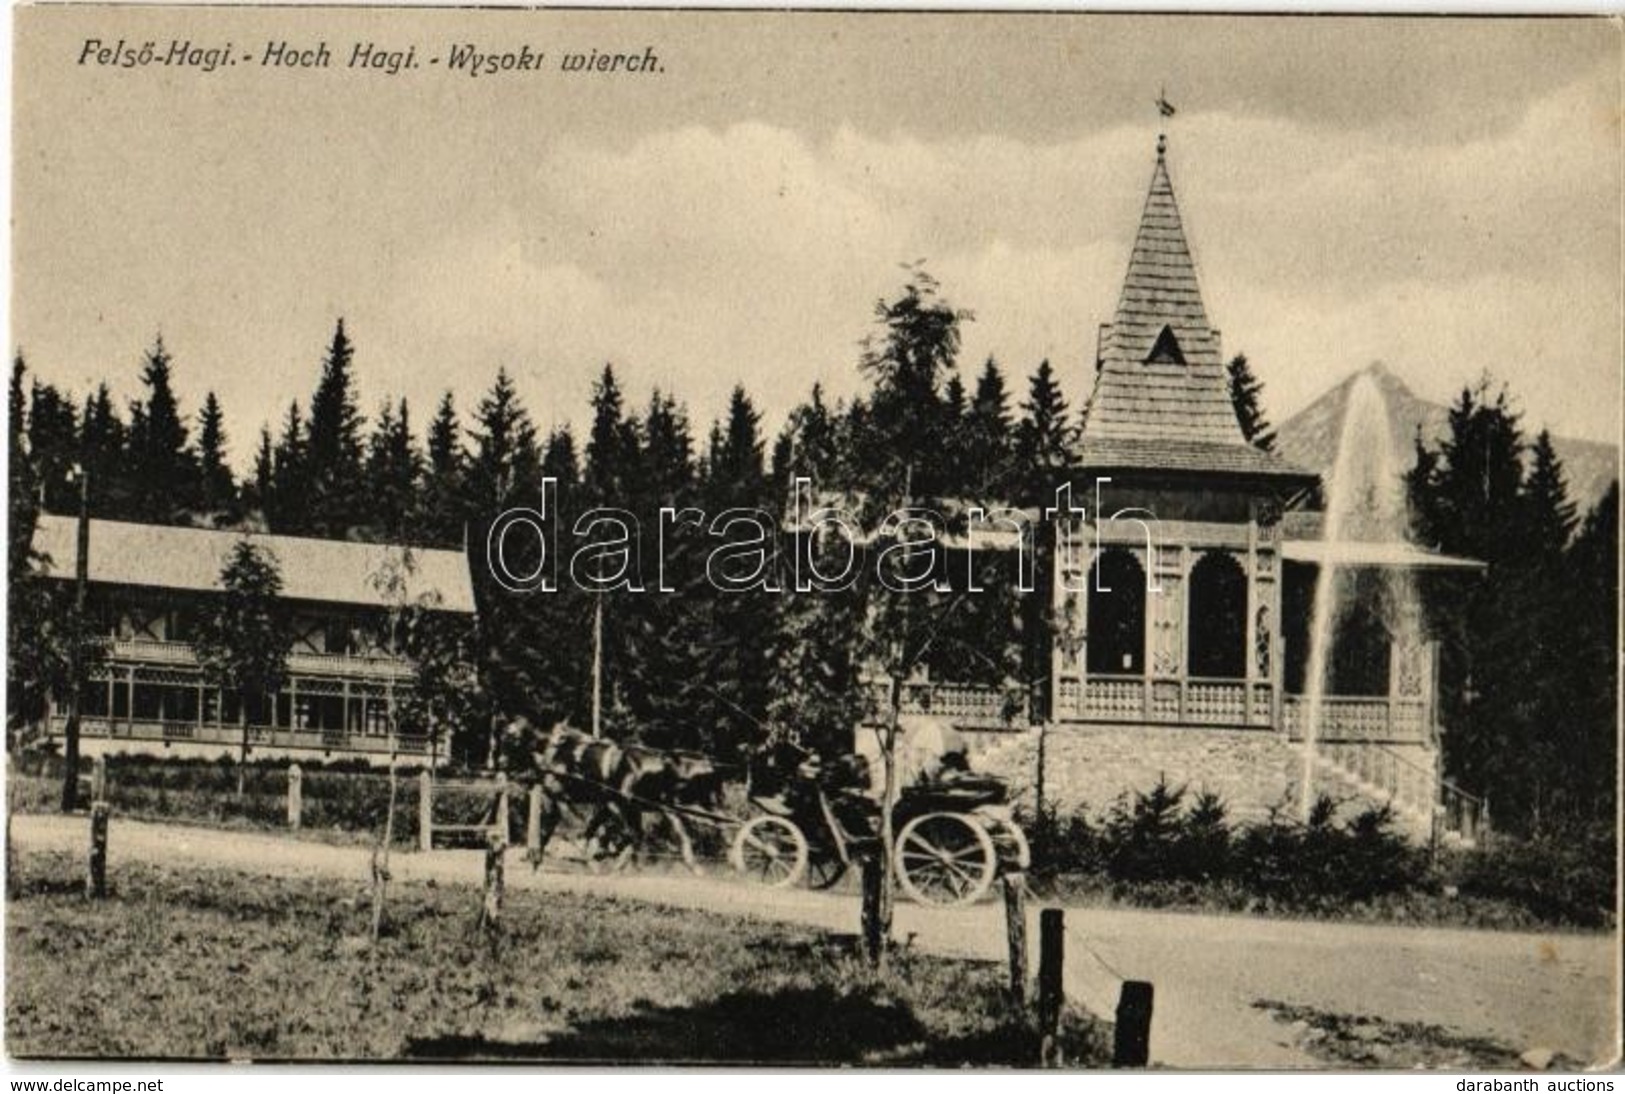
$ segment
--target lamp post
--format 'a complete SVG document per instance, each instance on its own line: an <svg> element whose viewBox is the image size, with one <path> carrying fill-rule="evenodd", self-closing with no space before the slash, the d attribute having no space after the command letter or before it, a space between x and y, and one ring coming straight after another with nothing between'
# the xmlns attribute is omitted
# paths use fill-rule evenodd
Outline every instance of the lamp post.
<svg viewBox="0 0 1625 1094"><path fill-rule="evenodd" d="M64 731L64 779L62 793L62 812L72 812L77 806L77 768L80 751L81 702L84 683L84 623L88 584L89 527L89 471L82 463L76 463L72 470L79 487L79 503L77 523L74 598L70 620L69 685L67 716Z"/></svg>

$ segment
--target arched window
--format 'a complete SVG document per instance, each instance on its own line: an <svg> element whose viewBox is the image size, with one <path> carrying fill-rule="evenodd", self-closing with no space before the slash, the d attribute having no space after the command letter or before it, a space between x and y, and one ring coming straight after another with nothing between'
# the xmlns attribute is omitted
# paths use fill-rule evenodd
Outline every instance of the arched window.
<svg viewBox="0 0 1625 1094"><path fill-rule="evenodd" d="M1245 679L1247 659L1247 577L1240 563L1228 553L1214 552L1202 555L1191 570L1188 589L1187 671L1193 677Z"/></svg>
<svg viewBox="0 0 1625 1094"><path fill-rule="evenodd" d="M1338 613L1328 667L1327 692L1336 696L1379 697L1389 695L1390 634L1385 621L1388 591L1384 575L1369 569L1338 574Z"/></svg>
<svg viewBox="0 0 1625 1094"><path fill-rule="evenodd" d="M1119 674L1142 675L1144 671L1144 654L1146 579L1144 570L1132 554L1119 548L1102 552L1092 566L1088 577L1087 646L1086 668L1090 674Z"/></svg>

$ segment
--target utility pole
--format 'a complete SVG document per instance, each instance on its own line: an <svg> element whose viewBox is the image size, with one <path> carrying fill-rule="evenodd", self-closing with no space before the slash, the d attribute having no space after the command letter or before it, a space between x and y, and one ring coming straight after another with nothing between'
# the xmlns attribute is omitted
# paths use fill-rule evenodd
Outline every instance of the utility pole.
<svg viewBox="0 0 1625 1094"><path fill-rule="evenodd" d="M64 779L62 793L62 812L67 813L77 808L77 767L80 755L81 703L84 680L84 629L88 583L89 528L89 469L81 462L73 468L79 484L79 505L77 525L74 602L70 620L69 681L67 716L64 732Z"/></svg>
<svg viewBox="0 0 1625 1094"><path fill-rule="evenodd" d="M595 598L593 633L592 688L592 737L597 738L602 736L601 720L602 700L602 645L603 593L599 592Z"/></svg>

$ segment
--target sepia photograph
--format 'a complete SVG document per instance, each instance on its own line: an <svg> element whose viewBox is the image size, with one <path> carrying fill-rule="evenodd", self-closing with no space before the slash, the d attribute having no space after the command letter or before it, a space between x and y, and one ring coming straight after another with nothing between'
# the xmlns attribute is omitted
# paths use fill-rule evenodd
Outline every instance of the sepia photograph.
<svg viewBox="0 0 1625 1094"><path fill-rule="evenodd" d="M1498 1074L1454 1090L1609 1090L1620 1058L1620 457L1625 369L1625 43L1618 18L969 11L542 9L62 3L12 8L3 1045L7 1068L50 1076L137 1063L809 1069Z"/></svg>

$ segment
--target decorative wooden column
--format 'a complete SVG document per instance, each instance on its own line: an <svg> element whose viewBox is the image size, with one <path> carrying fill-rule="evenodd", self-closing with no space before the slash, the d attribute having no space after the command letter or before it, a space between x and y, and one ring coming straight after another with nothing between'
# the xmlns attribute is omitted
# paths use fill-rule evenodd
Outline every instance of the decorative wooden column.
<svg viewBox="0 0 1625 1094"><path fill-rule="evenodd" d="M1061 623L1051 630L1051 721L1065 715L1077 717L1083 713L1086 670L1083 637L1087 632L1087 620L1089 559L1083 525L1070 520L1058 520L1053 565L1051 600L1054 618ZM1068 681L1075 685L1071 698L1064 698Z"/></svg>
<svg viewBox="0 0 1625 1094"><path fill-rule="evenodd" d="M1145 591L1145 651L1143 663L1144 714L1147 721L1164 723L1184 721L1184 699L1186 678L1185 641L1188 608L1186 559L1190 553L1185 545L1162 542L1153 549L1136 549L1136 555L1142 558L1147 584ZM1173 682L1176 698L1172 719L1159 707L1157 681Z"/></svg>
<svg viewBox="0 0 1625 1094"><path fill-rule="evenodd" d="M1260 556L1258 548L1258 527L1256 519L1249 519L1247 530L1247 557L1245 569L1247 580L1247 593L1245 619L1244 721L1249 727L1261 721L1255 703L1255 685L1263 672L1267 675L1268 665L1260 665L1259 642L1260 624L1268 622L1260 619Z"/></svg>

